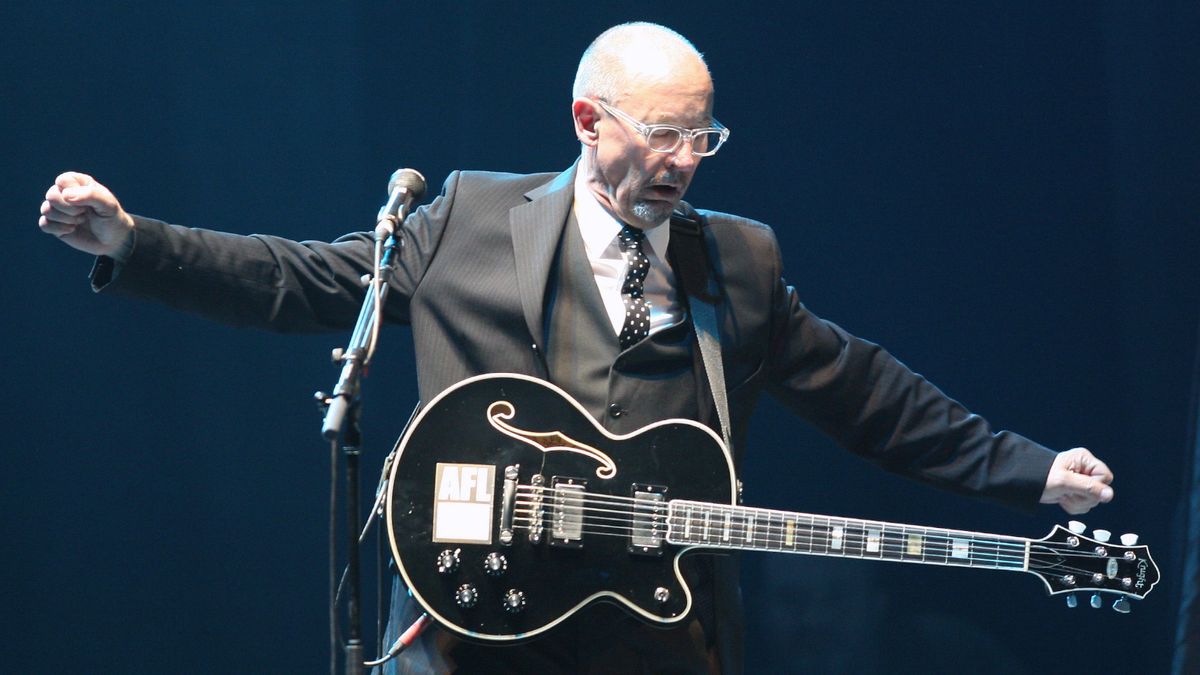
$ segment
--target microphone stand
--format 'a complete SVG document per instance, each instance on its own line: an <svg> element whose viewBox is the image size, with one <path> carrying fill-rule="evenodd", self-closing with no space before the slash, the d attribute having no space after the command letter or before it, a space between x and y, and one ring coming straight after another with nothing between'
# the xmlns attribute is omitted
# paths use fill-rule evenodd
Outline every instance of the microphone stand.
<svg viewBox="0 0 1200 675"><path fill-rule="evenodd" d="M364 648L361 637L359 529L359 460L361 444L360 416L361 410L360 385L372 348L371 342L376 332L376 319L386 299L392 268L393 253L398 246L397 235L387 236L375 273L381 284L368 282L362 307L347 347L333 350L333 360L342 364L341 373L331 396L318 391L314 396L325 411L321 434L326 441L335 442L340 438L346 463L346 505L345 518L348 547L347 558L347 585L349 589L347 605L347 636L344 655L344 675L361 675L364 671Z"/></svg>

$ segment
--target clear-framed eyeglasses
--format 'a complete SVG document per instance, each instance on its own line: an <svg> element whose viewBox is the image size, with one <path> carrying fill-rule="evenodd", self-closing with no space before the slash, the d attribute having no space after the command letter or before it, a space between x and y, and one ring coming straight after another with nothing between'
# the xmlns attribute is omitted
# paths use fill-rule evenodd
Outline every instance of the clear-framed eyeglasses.
<svg viewBox="0 0 1200 675"><path fill-rule="evenodd" d="M710 127L690 129L668 124L646 124L634 118L630 115L601 100L596 99L597 103L607 112L629 124L645 138L648 148L653 151L663 153L675 153L685 140L690 140L692 154L703 157L714 155L730 135L730 130L716 120L712 120Z"/></svg>

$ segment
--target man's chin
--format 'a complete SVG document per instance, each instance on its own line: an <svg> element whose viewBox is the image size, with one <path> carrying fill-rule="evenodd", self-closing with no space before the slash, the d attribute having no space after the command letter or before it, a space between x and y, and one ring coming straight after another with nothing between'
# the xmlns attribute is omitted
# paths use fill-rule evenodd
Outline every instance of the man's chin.
<svg viewBox="0 0 1200 675"><path fill-rule="evenodd" d="M653 227L669 219L679 200L675 199L643 199L634 204L633 213L641 222L644 227Z"/></svg>

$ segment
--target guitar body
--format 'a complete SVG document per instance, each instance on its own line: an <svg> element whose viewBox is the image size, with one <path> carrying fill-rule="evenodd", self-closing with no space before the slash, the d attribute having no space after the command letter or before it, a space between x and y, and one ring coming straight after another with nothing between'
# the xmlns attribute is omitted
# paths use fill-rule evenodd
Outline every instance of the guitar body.
<svg viewBox="0 0 1200 675"><path fill-rule="evenodd" d="M621 438L607 433L564 391L542 381L518 375L485 375L465 380L438 396L423 409L398 443L388 482L387 515L392 549L399 571L412 594L437 622L468 638L488 642L512 642L537 636L591 603L616 602L647 622L668 625L681 621L691 609L692 596L679 570L679 557L692 547L667 543L667 501L680 499L734 505L736 490L731 461L720 439L707 427L687 420L667 420Z"/></svg>

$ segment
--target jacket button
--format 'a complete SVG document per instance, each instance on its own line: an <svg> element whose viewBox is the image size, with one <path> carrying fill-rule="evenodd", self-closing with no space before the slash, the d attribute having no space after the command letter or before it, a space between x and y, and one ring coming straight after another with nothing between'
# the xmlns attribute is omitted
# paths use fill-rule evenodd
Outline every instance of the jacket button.
<svg viewBox="0 0 1200 675"><path fill-rule="evenodd" d="M617 418L623 415L625 411L618 403L611 403L608 408L608 411L611 417Z"/></svg>

